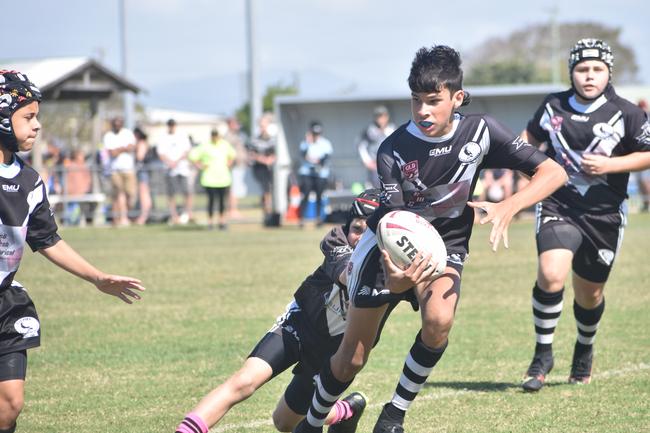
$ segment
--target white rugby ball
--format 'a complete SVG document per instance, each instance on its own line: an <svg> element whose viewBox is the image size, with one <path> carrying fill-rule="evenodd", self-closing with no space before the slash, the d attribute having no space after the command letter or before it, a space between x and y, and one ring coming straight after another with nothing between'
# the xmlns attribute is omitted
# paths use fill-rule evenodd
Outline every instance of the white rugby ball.
<svg viewBox="0 0 650 433"><path fill-rule="evenodd" d="M412 212L403 210L389 212L381 218L377 226L376 237L379 248L386 250L392 261L397 265L403 267L409 266L418 253L431 253L431 264L435 266L434 275L439 275L443 273L446 266L447 253L445 244L438 232L427 220Z"/></svg>

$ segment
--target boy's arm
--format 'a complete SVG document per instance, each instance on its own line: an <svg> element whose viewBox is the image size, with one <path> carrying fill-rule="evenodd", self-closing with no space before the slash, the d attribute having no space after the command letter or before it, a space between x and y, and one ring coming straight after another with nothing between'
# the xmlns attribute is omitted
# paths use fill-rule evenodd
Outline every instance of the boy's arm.
<svg viewBox="0 0 650 433"><path fill-rule="evenodd" d="M583 154L581 162L581 168L586 174L597 176L612 173L620 173L644 170L650 168L650 151L642 151L640 152L634 152L626 155L614 157L609 157L604 155L594 154Z"/></svg>
<svg viewBox="0 0 650 433"><path fill-rule="evenodd" d="M390 138L383 142L378 151L377 158L377 173L382 186L381 207L383 214L377 216L380 217L392 210L404 209L404 201L401 183L401 171L397 163L393 154L393 148L391 139Z"/></svg>
<svg viewBox="0 0 650 433"><path fill-rule="evenodd" d="M41 249L38 251L56 265L78 277L83 279L95 285L97 289L107 294L115 296L127 303L131 304L133 299L137 300L141 299L140 295L135 292L145 290L140 280L130 277L106 274L96 268L88 262L63 240L60 240L53 246Z"/></svg>
<svg viewBox="0 0 650 433"><path fill-rule="evenodd" d="M546 159L537 166L531 180L526 186L510 197L498 203L484 202L468 202L469 207L483 209L487 214L481 218L480 223L492 222L493 226L489 239L495 252L502 238L504 242L504 247L509 248L507 229L514 215L520 211L544 199L567 182L568 177L564 169L552 159Z"/></svg>

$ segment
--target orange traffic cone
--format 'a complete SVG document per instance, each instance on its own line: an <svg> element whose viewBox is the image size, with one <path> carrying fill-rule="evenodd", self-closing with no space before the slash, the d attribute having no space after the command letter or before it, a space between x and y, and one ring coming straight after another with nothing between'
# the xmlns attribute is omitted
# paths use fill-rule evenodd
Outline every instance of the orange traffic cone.
<svg viewBox="0 0 650 433"><path fill-rule="evenodd" d="M289 204L285 216L285 220L289 222L295 222L299 221L300 217L300 209L301 195L299 187L294 184L290 187L289 194Z"/></svg>

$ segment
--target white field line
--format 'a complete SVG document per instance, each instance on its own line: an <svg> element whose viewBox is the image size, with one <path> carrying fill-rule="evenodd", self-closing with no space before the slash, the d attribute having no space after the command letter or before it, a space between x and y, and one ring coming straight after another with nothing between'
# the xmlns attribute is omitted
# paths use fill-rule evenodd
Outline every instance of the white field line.
<svg viewBox="0 0 650 433"><path fill-rule="evenodd" d="M210 430L210 433L219 433L241 429L253 429L261 427L273 426L272 419L269 417L245 423L233 424L225 424ZM650 369L650 364L642 363L630 366L616 370L611 370L593 374L595 379L605 379L618 376L623 376L632 375L642 371ZM424 401L435 400L452 397L457 397L465 394L478 393L482 393L487 391L482 391L463 389L465 390L447 390L432 394L427 394L417 397L417 402ZM372 408L382 407L385 402L383 402L371 404L367 407Z"/></svg>

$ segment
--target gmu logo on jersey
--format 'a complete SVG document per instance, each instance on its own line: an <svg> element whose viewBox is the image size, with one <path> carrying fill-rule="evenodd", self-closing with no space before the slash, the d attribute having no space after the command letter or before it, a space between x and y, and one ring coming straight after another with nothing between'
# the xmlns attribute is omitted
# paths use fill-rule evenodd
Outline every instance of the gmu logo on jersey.
<svg viewBox="0 0 650 433"><path fill-rule="evenodd" d="M9 185L3 184L2 186L2 190L6 192L18 192L20 188L20 185Z"/></svg>

